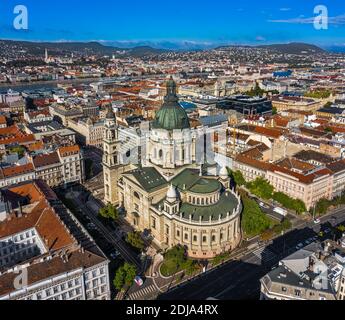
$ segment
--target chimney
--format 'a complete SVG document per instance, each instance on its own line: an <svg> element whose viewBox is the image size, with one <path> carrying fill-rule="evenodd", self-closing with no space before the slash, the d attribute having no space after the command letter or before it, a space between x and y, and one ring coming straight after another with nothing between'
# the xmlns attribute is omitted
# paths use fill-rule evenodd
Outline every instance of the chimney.
<svg viewBox="0 0 345 320"><path fill-rule="evenodd" d="M19 205L18 210L17 217L20 218L23 216L23 212L21 203L19 201L18 203L18 207Z"/></svg>

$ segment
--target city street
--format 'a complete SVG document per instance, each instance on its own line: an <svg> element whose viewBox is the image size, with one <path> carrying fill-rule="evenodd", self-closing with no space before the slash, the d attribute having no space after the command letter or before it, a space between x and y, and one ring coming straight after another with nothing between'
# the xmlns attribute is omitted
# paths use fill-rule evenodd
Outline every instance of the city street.
<svg viewBox="0 0 345 320"><path fill-rule="evenodd" d="M311 238L316 236L320 230L326 230L331 222L334 225L341 223L345 220L345 210L341 209L335 211L330 215L321 219L323 225L316 225L312 222L302 225L297 229L292 231L287 234L276 239L266 246L258 248L254 248L234 261L231 261L211 271L175 288L168 292L160 295L158 299L167 300L204 300L211 297L228 300L259 299L260 289L260 284L259 280L268 272L283 258L297 250L296 246L301 243L304 247L308 244L306 241ZM330 235L326 234L321 240L327 239Z"/></svg>

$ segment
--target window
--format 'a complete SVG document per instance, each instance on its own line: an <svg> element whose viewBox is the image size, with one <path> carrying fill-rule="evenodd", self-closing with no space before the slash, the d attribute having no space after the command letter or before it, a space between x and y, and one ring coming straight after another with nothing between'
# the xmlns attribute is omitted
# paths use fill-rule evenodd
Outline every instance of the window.
<svg viewBox="0 0 345 320"><path fill-rule="evenodd" d="M188 235L189 234L185 233L184 238L186 240L188 240Z"/></svg>
<svg viewBox="0 0 345 320"><path fill-rule="evenodd" d="M154 229L156 229L156 219L154 218L152 218L152 226L150 226Z"/></svg>
<svg viewBox="0 0 345 320"><path fill-rule="evenodd" d="M207 237L205 236L203 236L203 243L206 243L207 241Z"/></svg>
<svg viewBox="0 0 345 320"><path fill-rule="evenodd" d="M178 229L176 232L177 237L180 237L180 231Z"/></svg>
<svg viewBox="0 0 345 320"><path fill-rule="evenodd" d="M193 241L196 242L197 242L197 236L195 234L193 237Z"/></svg>
<svg viewBox="0 0 345 320"><path fill-rule="evenodd" d="M282 287L282 292L287 292L287 288L286 287Z"/></svg>

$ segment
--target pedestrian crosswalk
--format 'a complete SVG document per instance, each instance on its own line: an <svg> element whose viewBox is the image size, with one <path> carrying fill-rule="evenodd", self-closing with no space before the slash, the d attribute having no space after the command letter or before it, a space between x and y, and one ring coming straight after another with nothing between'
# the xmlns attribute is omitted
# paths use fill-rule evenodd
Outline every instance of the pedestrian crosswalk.
<svg viewBox="0 0 345 320"><path fill-rule="evenodd" d="M253 254L257 257L259 258L262 263L266 263L271 261L277 258L276 254L275 254L270 250L264 247L265 248L260 248L254 251Z"/></svg>
<svg viewBox="0 0 345 320"><path fill-rule="evenodd" d="M144 300L149 298L153 296L157 292L157 288L153 284L140 290L132 293L128 295L128 300Z"/></svg>

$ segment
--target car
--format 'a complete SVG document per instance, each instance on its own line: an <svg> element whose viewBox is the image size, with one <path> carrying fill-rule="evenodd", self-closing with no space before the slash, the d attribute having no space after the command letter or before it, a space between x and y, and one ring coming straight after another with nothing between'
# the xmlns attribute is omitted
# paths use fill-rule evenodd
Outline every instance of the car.
<svg viewBox="0 0 345 320"><path fill-rule="evenodd" d="M297 250L298 248L298 250L302 248L304 246L303 243L299 243L296 247Z"/></svg>
<svg viewBox="0 0 345 320"><path fill-rule="evenodd" d="M119 251L115 251L111 253L110 252L110 257L115 260L117 257L121 255Z"/></svg>
<svg viewBox="0 0 345 320"><path fill-rule="evenodd" d="M318 236L315 236L311 239L314 241L316 241L318 238Z"/></svg>
<svg viewBox="0 0 345 320"><path fill-rule="evenodd" d="M321 222L321 220L319 219L315 219L314 222L314 224L320 224Z"/></svg>
<svg viewBox="0 0 345 320"><path fill-rule="evenodd" d="M269 206L262 202L260 202L259 205L260 207L265 209L269 209Z"/></svg>
<svg viewBox="0 0 345 320"><path fill-rule="evenodd" d="M136 276L134 280L134 281L139 287L143 286L144 282L142 278L140 276Z"/></svg>
<svg viewBox="0 0 345 320"><path fill-rule="evenodd" d="M305 244L309 245L312 241L313 240L309 239L305 241Z"/></svg>
<svg viewBox="0 0 345 320"><path fill-rule="evenodd" d="M331 232L331 229L328 228L323 231L327 234Z"/></svg>

